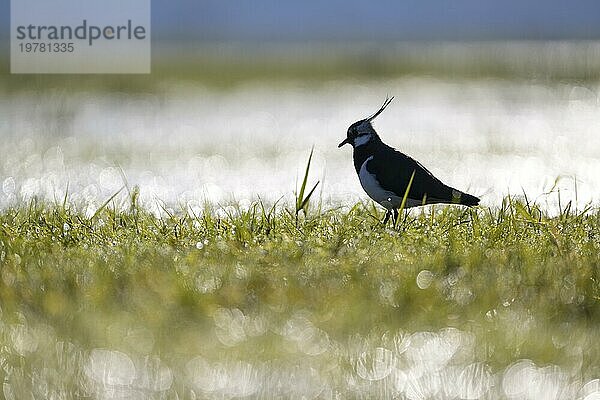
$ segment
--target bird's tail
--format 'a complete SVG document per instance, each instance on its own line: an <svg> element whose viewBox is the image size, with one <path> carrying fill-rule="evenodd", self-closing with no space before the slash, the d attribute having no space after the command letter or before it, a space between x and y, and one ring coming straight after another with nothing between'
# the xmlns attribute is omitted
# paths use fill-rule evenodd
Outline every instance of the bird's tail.
<svg viewBox="0 0 600 400"><path fill-rule="evenodd" d="M475 206L479 204L480 200L478 197L462 192L460 192L459 203L460 204L468 206Z"/></svg>

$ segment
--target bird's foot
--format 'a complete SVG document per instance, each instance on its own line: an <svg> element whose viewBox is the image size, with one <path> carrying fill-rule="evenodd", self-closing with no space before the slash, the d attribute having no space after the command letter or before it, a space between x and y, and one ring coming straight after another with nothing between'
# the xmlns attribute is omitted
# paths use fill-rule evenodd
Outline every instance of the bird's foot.
<svg viewBox="0 0 600 400"><path fill-rule="evenodd" d="M389 209L391 210L387 210L384 218L382 222L383 225L385 226L391 217L393 227L396 227L398 220L399 211L396 209Z"/></svg>
<svg viewBox="0 0 600 400"><path fill-rule="evenodd" d="M398 209L393 209L393 227L395 228L397 226L399 213Z"/></svg>
<svg viewBox="0 0 600 400"><path fill-rule="evenodd" d="M387 210L384 218L382 222L383 225L385 226L392 215L392 214L391 210Z"/></svg>

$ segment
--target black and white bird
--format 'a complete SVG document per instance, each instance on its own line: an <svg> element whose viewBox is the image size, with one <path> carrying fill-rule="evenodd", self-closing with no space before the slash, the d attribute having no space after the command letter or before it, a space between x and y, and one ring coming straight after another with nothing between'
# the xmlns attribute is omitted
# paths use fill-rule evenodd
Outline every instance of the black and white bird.
<svg viewBox="0 0 600 400"><path fill-rule="evenodd" d="M353 153L354 165L362 187L369 196L387 210L384 221L384 225L392 214L395 222L407 189L410 185L404 207L412 207L436 203L459 204L467 206L476 206L479 202L479 198L460 191L444 184L416 160L383 143L373 127L372 122L392 101L394 97L386 99L382 107L375 113L369 117L353 123L347 131L347 138L340 143L338 147L348 144L353 145Z"/></svg>

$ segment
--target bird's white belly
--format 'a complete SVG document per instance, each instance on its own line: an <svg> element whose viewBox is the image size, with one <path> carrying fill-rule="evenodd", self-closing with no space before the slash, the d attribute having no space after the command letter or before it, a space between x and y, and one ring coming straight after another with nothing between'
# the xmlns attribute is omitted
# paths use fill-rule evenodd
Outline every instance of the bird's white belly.
<svg viewBox="0 0 600 400"><path fill-rule="evenodd" d="M399 207L402 201L402 198L393 193L382 188L374 175L367 170L366 166L369 161L373 159L372 155L363 163L359 171L359 180L366 193L374 200L387 209L391 209Z"/></svg>

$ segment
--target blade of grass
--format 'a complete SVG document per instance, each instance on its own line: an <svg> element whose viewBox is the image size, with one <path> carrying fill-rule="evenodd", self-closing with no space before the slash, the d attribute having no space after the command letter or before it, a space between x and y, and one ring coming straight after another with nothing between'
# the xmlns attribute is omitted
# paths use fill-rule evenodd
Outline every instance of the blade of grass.
<svg viewBox="0 0 600 400"><path fill-rule="evenodd" d="M62 209L65 210L66 208L67 201L68 197L69 189L69 182L67 182L66 188L65 190L65 194L63 200Z"/></svg>
<svg viewBox="0 0 600 400"><path fill-rule="evenodd" d="M304 200L303 199L301 206L300 204L300 209L306 211L305 207L306 208L311 197L313 193L317 187L319 185L320 181L318 181L311 190Z"/></svg>
<svg viewBox="0 0 600 400"><path fill-rule="evenodd" d="M119 194L125 187L126 186L122 186L119 190L109 197L96 211L92 216L90 219L90 221L94 220L97 215Z"/></svg>
<svg viewBox="0 0 600 400"><path fill-rule="evenodd" d="M299 193L297 194L296 201L296 213L298 213L302 209L302 205L304 201L304 194L306 187L309 172L313 154L314 150L314 146L311 150L306 167L304 176L300 189Z"/></svg>
<svg viewBox="0 0 600 400"><path fill-rule="evenodd" d="M401 210L405 208L405 207L409 192L411 188L415 174L416 171L413 171L413 172L410 179L404 194L400 207L399 207Z"/></svg>
<svg viewBox="0 0 600 400"><path fill-rule="evenodd" d="M413 171L413 172L410 179L404 194L399 210L404 210L408 196L410 189L412 185L415 174L416 171ZM396 219L394 222L394 228L396 227L397 221Z"/></svg>

